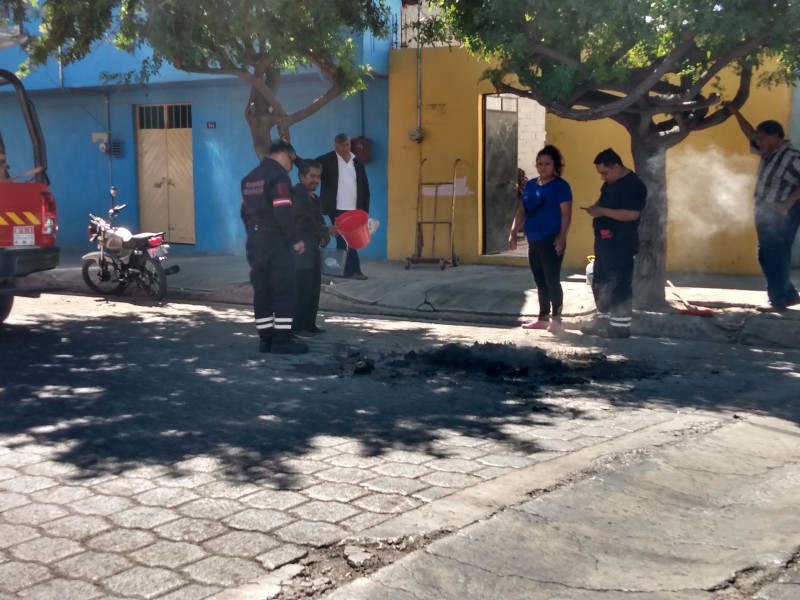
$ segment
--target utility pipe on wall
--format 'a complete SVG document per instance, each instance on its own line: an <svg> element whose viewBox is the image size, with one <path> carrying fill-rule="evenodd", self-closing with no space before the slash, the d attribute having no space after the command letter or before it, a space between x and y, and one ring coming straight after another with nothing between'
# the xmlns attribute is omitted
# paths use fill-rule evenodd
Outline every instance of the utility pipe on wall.
<svg viewBox="0 0 800 600"><path fill-rule="evenodd" d="M409 130L409 140L416 142L421 142L424 137L424 132L421 126L421 68L422 46L419 36L419 29L421 21L422 4L421 0L417 4L418 8L417 33L417 92L416 96L417 108L417 115L416 128Z"/></svg>

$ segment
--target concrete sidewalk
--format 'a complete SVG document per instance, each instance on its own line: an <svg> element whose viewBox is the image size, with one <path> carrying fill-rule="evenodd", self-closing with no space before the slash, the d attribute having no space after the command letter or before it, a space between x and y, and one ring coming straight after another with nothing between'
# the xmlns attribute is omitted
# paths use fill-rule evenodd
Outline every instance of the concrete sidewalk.
<svg viewBox="0 0 800 600"><path fill-rule="evenodd" d="M756 418L720 428L701 437L659 449L634 452L620 460L596 467L593 477L540 494L533 492L533 498L459 530L377 572L339 589L325 598L332 600L477 600L493 598L508 600L620 600L627 598L658 600L709 600L727 598L751 598L781 600L800 597L800 568L798 564L800 515L796 509L797 483L800 479L800 440L796 427L776 419Z"/></svg>
<svg viewBox="0 0 800 600"><path fill-rule="evenodd" d="M537 296L529 270L524 267L469 265L441 270L435 265L417 265L406 271L402 262L364 261L363 270L370 278L364 281L325 277L320 308L322 312L346 312L431 320L514 326L535 316L538 310ZM633 335L693 339L783 347L800 347L800 306L781 313L761 314L753 309L766 301L762 277L752 276L669 274L680 296L691 304L714 309L716 314L711 318L677 314L677 310L683 307L671 288L666 288L666 297L676 311L669 313L637 312L633 327ZM168 279L168 299L243 304L252 303L252 293L248 278L249 269L244 257L229 255L195 255L172 253L167 263L180 265L181 271ZM565 271L565 323L574 328L591 317L594 310L593 297L582 273ZM73 293L91 294L80 276L80 255L63 255L60 269L34 276L38 283L58 285Z"/></svg>

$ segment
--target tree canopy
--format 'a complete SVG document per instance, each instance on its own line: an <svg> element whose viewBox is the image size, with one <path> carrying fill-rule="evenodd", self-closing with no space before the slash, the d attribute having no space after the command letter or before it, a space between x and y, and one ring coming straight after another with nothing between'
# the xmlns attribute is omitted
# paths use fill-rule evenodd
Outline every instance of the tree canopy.
<svg viewBox="0 0 800 600"><path fill-rule="evenodd" d="M599 3L576 0L433 0L432 4L442 7L441 17L450 25L450 31L471 51L497 60L497 66L487 70L486 76L502 90L532 97L554 114L576 120L612 118L641 135L657 133L660 145L669 146L684 138L687 132L717 124L723 116L709 110L723 100L742 105L749 92L753 72L768 58L778 58L778 67L762 74L760 83L794 82L800 66L800 2L789 0L605 0ZM737 90L722 90L719 75L729 66L740 76Z"/></svg>
<svg viewBox="0 0 800 600"><path fill-rule="evenodd" d="M430 4L438 9L438 15L420 25L420 39L442 38L442 31L462 42L468 50L492 60L484 75L500 90L538 101L553 115L581 121L610 118L622 125L629 132L636 169L650 187L648 206L642 218L642 249L637 265L637 277L645 306L663 301L666 242L665 150L683 141L689 133L715 126L731 116L725 105L743 106L754 82L769 85L795 82L800 71L800 1L784 0L431 0ZM735 74L735 85L726 90L721 75L724 71Z"/></svg>
<svg viewBox="0 0 800 600"><path fill-rule="evenodd" d="M237 76L250 83L251 93L245 112L257 155L263 156L270 141L271 129L275 127L281 137L289 138L290 126L311 115L340 94L350 94L364 88L371 69L357 61L354 34L367 31L377 37L388 36L389 10L384 0L86 0L16 0L32 5L41 24L39 34L32 39L28 47L33 65L43 63L49 56L57 56L67 63L81 59L101 40L110 39L121 49L131 52L146 46L153 50L139 73L125 75L124 80L147 80L165 61L186 72ZM307 105L290 111L277 97L282 74L303 67L316 67L328 83L328 90Z"/></svg>

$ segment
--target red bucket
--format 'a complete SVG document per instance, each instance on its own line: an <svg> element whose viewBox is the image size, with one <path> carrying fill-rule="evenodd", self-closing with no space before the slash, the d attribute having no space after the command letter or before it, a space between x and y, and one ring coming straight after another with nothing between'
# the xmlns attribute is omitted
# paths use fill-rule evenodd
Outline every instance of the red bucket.
<svg viewBox="0 0 800 600"><path fill-rule="evenodd" d="M357 250L363 248L369 244L370 240L370 234L368 225L369 217L368 213L362 210L352 210L344 213L335 219L335 226L350 248Z"/></svg>

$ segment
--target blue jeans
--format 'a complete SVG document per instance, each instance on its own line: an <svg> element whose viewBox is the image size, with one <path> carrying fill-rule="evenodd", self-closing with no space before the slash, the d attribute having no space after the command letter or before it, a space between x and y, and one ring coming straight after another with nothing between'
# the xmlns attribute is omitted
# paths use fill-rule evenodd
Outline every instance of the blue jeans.
<svg viewBox="0 0 800 600"><path fill-rule="evenodd" d="M788 215L782 215L773 205L760 205L756 207L756 229L758 240L758 260L767 282L767 292L769 303L775 306L792 304L800 300L800 295L790 279L791 271L791 252L793 243L800 224L800 203L796 203Z"/></svg>

